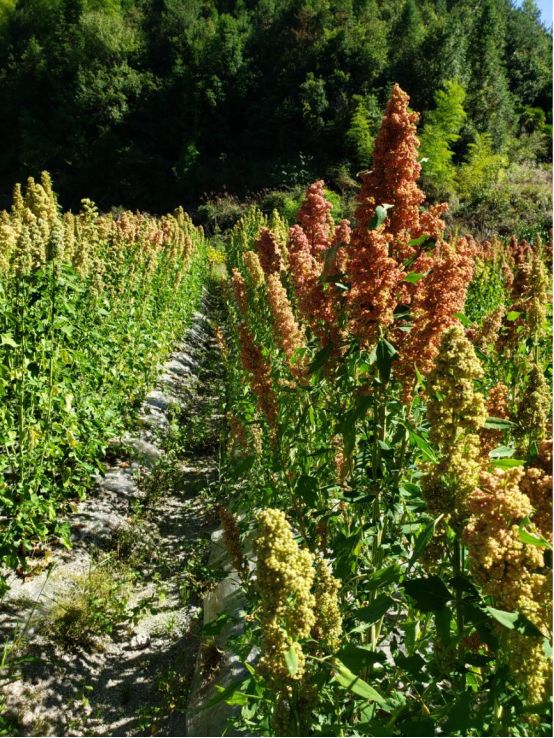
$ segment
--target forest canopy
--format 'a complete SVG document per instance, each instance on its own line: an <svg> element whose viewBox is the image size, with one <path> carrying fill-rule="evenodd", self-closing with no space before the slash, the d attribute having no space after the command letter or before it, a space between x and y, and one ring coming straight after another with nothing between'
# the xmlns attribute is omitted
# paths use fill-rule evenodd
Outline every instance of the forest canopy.
<svg viewBox="0 0 554 738"><path fill-rule="evenodd" d="M535 0L517 4L506 0L181 0L0 0L0 127L3 145L0 151L1 206L9 202L11 182L49 169L66 207L75 207L84 195L94 198L102 208L121 205L158 211L182 202L195 206L206 193L229 191L240 196L265 188L287 187L321 176L337 186L369 164L373 141L391 85L396 82L409 93L414 109L422 112L423 146L435 154L428 167L429 191L439 196L455 186L454 164L476 165L466 173L471 180L485 156L489 172L516 148L541 161L550 157L551 91L551 33L542 25Z"/></svg>

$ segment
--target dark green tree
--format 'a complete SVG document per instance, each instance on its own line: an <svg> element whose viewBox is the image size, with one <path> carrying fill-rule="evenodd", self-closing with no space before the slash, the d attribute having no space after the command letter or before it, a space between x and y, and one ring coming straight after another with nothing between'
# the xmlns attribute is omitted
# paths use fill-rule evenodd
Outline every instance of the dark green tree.
<svg viewBox="0 0 554 738"><path fill-rule="evenodd" d="M498 150L505 148L515 128L516 119L513 96L510 92L505 60L506 48L506 29L509 4L504 0L484 0L479 5L480 11L475 17L473 30L470 36L469 57L472 72L468 92L467 108L472 126L478 131L490 134L493 145Z"/></svg>
<svg viewBox="0 0 554 738"><path fill-rule="evenodd" d="M466 115L463 105L465 98L465 89L455 80L449 80L435 93L435 108L427 113L420 138L421 143L420 152L423 159L422 170L424 178L429 185L432 192L440 197L452 195L455 189L456 169L453 162L453 153L452 145L460 138L460 131L464 123Z"/></svg>

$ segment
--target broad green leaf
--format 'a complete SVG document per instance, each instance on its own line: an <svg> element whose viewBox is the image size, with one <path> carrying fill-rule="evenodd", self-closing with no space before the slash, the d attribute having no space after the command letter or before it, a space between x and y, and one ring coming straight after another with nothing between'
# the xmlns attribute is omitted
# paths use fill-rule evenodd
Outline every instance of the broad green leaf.
<svg viewBox="0 0 554 738"><path fill-rule="evenodd" d="M464 313L460 312L454 314L454 317L458 319L464 327L468 328L471 324L471 322L469 319Z"/></svg>
<svg viewBox="0 0 554 738"><path fill-rule="evenodd" d="M413 675L420 675L426 664L424 660L420 654L415 654L410 656L406 656L402 654L397 654L394 659L397 666Z"/></svg>
<svg viewBox="0 0 554 738"><path fill-rule="evenodd" d="M521 313L517 311L509 311L506 315L506 319L509 321L514 321L518 319L520 317Z"/></svg>
<svg viewBox="0 0 554 738"><path fill-rule="evenodd" d="M316 504L317 500L318 481L316 477L306 475L302 475L298 480L296 486L296 491L308 506L312 507Z"/></svg>
<svg viewBox="0 0 554 738"><path fill-rule="evenodd" d="M375 651L369 646L365 646L349 644L349 645L342 647L337 656L347 667L355 672L376 663L384 663L386 660L386 656L384 653ZM358 632L355 628L353 632Z"/></svg>
<svg viewBox="0 0 554 738"><path fill-rule="evenodd" d="M525 460L514 459L510 458L491 459L491 464L494 468L505 469L513 468L518 466L522 466L525 464Z"/></svg>
<svg viewBox="0 0 554 738"><path fill-rule="evenodd" d="M466 735L471 724L472 720L471 708L472 698L472 692L466 691L457 697L453 705L451 705L448 711L448 718L443 730L443 734L448 735Z"/></svg>
<svg viewBox="0 0 554 738"><path fill-rule="evenodd" d="M344 424L342 428L342 433L344 446L344 450L345 454L349 457L352 453L354 451L356 438L356 425L353 419L349 422Z"/></svg>
<svg viewBox="0 0 554 738"><path fill-rule="evenodd" d="M392 362L397 352L394 346L383 337L377 344L377 351L376 355L380 378L383 382L387 382L389 380L391 372Z"/></svg>
<svg viewBox="0 0 554 738"><path fill-rule="evenodd" d="M518 533L519 539L524 543L538 547L552 549L552 545L544 537L539 534L532 534L520 525Z"/></svg>
<svg viewBox="0 0 554 738"><path fill-rule="evenodd" d="M433 537L436 526L443 516L442 514L422 529L419 534L415 542L413 552L408 563L409 569L414 564L425 549Z"/></svg>
<svg viewBox="0 0 554 738"><path fill-rule="evenodd" d="M372 687L351 671L339 660L335 658L333 661L334 674L334 678L341 686L366 700L372 701L384 705L385 701L381 695Z"/></svg>
<svg viewBox="0 0 554 738"><path fill-rule="evenodd" d="M404 278L404 281L412 284L416 284L425 276L423 273L413 272L408 272Z"/></svg>
<svg viewBox="0 0 554 738"><path fill-rule="evenodd" d="M236 480L245 475L250 471L256 460L256 455L250 455L243 457L238 459L233 463L232 470L232 474Z"/></svg>
<svg viewBox="0 0 554 738"><path fill-rule="evenodd" d="M414 579L406 581L403 586L407 594L415 600L416 607L423 612L428 612L441 610L451 598L451 594L441 579L434 574L433 576Z"/></svg>
<svg viewBox="0 0 554 738"><path fill-rule="evenodd" d="M484 427L490 429L506 430L514 426L514 423L506 419L497 417L489 416L484 423Z"/></svg>
<svg viewBox="0 0 554 738"><path fill-rule="evenodd" d="M295 675L298 669L298 663L297 654L293 643L286 652L285 655L285 660L289 673L293 676Z"/></svg>
<svg viewBox="0 0 554 738"><path fill-rule="evenodd" d="M501 610L488 606L485 609L488 614L494 619L505 627L513 630L520 614Z"/></svg>
<svg viewBox="0 0 554 738"><path fill-rule="evenodd" d="M308 368L308 372L310 375L325 365L329 359L332 353L333 348L330 343L318 351L310 363Z"/></svg>
<svg viewBox="0 0 554 738"><path fill-rule="evenodd" d="M450 627L452 616L451 609L446 606L434 612L434 616L437 632L440 638L444 643L448 643L450 639Z"/></svg>
<svg viewBox="0 0 554 738"><path fill-rule="evenodd" d="M544 635L524 614L517 612L510 612L501 610L488 606L485 609L488 614L498 622L510 630L514 629L525 635L536 637L543 637Z"/></svg>
<svg viewBox="0 0 554 738"><path fill-rule="evenodd" d="M499 446L492 450L489 455L491 459L508 458L512 457L515 451L514 447L506 446Z"/></svg>
<svg viewBox="0 0 554 738"><path fill-rule="evenodd" d="M219 685L214 685L218 693L197 709L196 712L200 712L213 706L221 702L226 701L231 698L236 691L238 691L244 680L242 678L232 682L228 687L224 688Z"/></svg>
<svg viewBox="0 0 554 738"><path fill-rule="evenodd" d="M433 719L429 717L412 717L402 723L402 735L409 736L415 737L413 738L435 736L435 724Z"/></svg>
<svg viewBox="0 0 554 738"><path fill-rule="evenodd" d="M393 204L385 204L377 205L375 210L375 214L372 221L370 225L370 231L378 228L383 224L387 217L387 211L393 207Z"/></svg>
<svg viewBox="0 0 554 738"><path fill-rule="evenodd" d="M397 580L397 579L400 574L400 568L396 563L387 567L384 567L374 572L366 582L366 585L369 589L374 590L386 584L389 584Z"/></svg>
<svg viewBox="0 0 554 738"><path fill-rule="evenodd" d="M18 345L13 338L10 333L5 333L0 335L0 345L6 345L12 347L17 347Z"/></svg>
<svg viewBox="0 0 554 738"><path fill-rule="evenodd" d="M222 631L225 625L231 620L231 616L226 613L221 613L218 617L208 623L205 624L202 630L204 636L214 636L219 635Z"/></svg>
<svg viewBox="0 0 554 738"><path fill-rule="evenodd" d="M358 620L362 620L365 624L370 624L380 619L390 608L394 604L394 600L389 596L385 594L380 594L371 605L360 608L354 612L355 616Z"/></svg>
<svg viewBox="0 0 554 738"><path fill-rule="evenodd" d="M517 631L525 635L538 638L544 638L544 633L527 617L523 613L519 613L518 616L515 627Z"/></svg>
<svg viewBox="0 0 554 738"><path fill-rule="evenodd" d="M429 236L425 234L418 237L419 238L412 239L410 240L408 245L411 246L420 246L427 242L427 241L431 241L435 243L433 239Z"/></svg>
<svg viewBox="0 0 554 738"><path fill-rule="evenodd" d="M430 445L426 439L422 436L411 429L409 429L409 433L410 441L416 445L420 450L423 454L426 461L433 463L437 463L437 458L435 453Z"/></svg>

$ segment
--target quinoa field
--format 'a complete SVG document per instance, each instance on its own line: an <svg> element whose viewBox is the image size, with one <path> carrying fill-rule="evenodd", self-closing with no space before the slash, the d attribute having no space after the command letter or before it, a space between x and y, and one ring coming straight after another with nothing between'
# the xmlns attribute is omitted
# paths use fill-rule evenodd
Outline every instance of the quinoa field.
<svg viewBox="0 0 554 738"><path fill-rule="evenodd" d="M552 732L552 339L551 116L546 89L550 37L535 1L361 3L283 0L286 11L266 2L72 2L16 0L0 5L0 96L21 134L0 163L0 198L0 398L0 736L550 736ZM48 126L24 94L36 74L53 94ZM239 109L255 90L268 141L262 145ZM294 95L278 103L282 80L308 57L312 66ZM73 90L74 130L59 147L68 114L57 75ZM453 26L471 72L455 72ZM89 138L95 96L106 106L97 108L99 141ZM276 51L267 29L278 35L280 68L268 69ZM275 81L274 98L261 91L260 80ZM68 72L72 38L78 75ZM281 141L276 121L287 127L292 140Z"/></svg>

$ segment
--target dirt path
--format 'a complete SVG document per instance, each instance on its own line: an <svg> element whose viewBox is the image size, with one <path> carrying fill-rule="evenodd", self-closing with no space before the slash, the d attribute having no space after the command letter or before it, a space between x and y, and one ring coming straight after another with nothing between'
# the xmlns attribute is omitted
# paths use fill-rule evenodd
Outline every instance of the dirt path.
<svg viewBox="0 0 554 738"><path fill-rule="evenodd" d="M145 401L138 431L114 448L110 469L71 519L74 546L69 552L56 551L48 562L36 561L37 573L23 581L13 578L9 595L0 604L0 637L3 643L19 639L10 655L10 683L4 687L4 699L14 735L185 735L185 710L188 690L199 642L202 595L218 575L206 566L210 535L216 524L217 460L222 414L220 362L209 321L218 312L215 298L206 298L183 342L165 366L158 385Z"/></svg>

